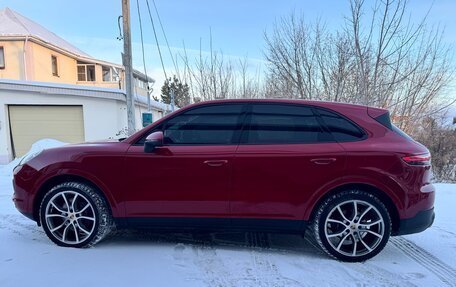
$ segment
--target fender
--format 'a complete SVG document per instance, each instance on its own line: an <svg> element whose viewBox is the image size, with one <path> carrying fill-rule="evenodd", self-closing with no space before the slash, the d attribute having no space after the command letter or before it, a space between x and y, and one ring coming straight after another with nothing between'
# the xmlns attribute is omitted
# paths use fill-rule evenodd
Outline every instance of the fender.
<svg viewBox="0 0 456 287"><path fill-rule="evenodd" d="M383 182L373 177L364 176L358 175L352 176L347 176L337 179L326 184L321 187L315 192L311 196L308 203L307 208L304 214L303 220L309 220L312 213L316 206L323 197L331 191L338 188L351 184L362 184L369 185L381 191L392 200L395 204L400 216L404 216L403 210L405 205L404 200L404 192L396 182L389 178L387 182ZM394 190L388 186L395 186Z"/></svg>
<svg viewBox="0 0 456 287"><path fill-rule="evenodd" d="M30 203L34 204L36 195L43 185L50 180L59 176L76 176L81 177L89 181L95 185L103 194L107 200L109 205L110 205L113 217L123 217L125 213L123 207L123 203L118 201L113 195L109 187L106 185L93 174L85 171L81 169L73 168L55 168L53 171L51 166L47 168L51 168L51 170L47 169L45 173L40 173L42 176L37 179L33 187L33 196L30 200Z"/></svg>

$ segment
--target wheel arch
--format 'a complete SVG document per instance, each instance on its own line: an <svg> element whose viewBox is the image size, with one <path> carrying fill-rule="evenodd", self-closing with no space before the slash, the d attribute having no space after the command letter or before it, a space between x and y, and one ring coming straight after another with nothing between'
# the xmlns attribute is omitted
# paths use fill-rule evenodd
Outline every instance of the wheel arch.
<svg viewBox="0 0 456 287"><path fill-rule="evenodd" d="M107 203L109 212L113 215L112 204L111 200L105 193L102 188L91 180L79 175L71 174L60 174L49 178L44 182L40 186L34 198L33 203L33 217L37 224L41 225L39 213L40 204L44 197L47 192L53 187L57 185L62 183L71 181L86 184L94 188L98 193Z"/></svg>
<svg viewBox="0 0 456 287"><path fill-rule="evenodd" d="M313 221L319 206L329 197L342 191L347 190L362 190L371 193L375 196L384 204L388 211L390 215L392 223L392 236L398 231L399 227L400 217L399 212L394 202L388 194L379 188L371 184L363 183L346 183L331 189L318 198L318 200L313 204L310 212L308 218L309 221Z"/></svg>

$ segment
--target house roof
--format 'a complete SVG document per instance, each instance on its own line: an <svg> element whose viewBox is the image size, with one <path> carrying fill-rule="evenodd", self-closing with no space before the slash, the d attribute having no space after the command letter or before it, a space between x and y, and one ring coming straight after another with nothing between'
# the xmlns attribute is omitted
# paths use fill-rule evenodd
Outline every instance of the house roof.
<svg viewBox="0 0 456 287"><path fill-rule="evenodd" d="M112 63L94 58L71 44L39 24L11 9L7 7L0 9L0 37L31 37L39 40L58 49L61 49L72 54L81 60L86 61L110 65L111 66L122 67L122 65ZM153 83L156 81L148 75L148 77L139 71L134 69L133 72L136 77L147 81Z"/></svg>
<svg viewBox="0 0 456 287"><path fill-rule="evenodd" d="M35 37L47 43L65 50L78 56L91 58L91 56L87 54L39 24L6 7L0 10L0 36L19 37L26 37L28 36Z"/></svg>

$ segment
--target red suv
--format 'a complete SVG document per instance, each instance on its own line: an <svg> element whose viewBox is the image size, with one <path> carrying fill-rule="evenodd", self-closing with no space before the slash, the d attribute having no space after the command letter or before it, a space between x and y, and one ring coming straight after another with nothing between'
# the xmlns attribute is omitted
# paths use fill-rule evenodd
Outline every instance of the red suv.
<svg viewBox="0 0 456 287"><path fill-rule="evenodd" d="M223 100L191 105L171 114L127 138L119 141L84 143L45 150L38 154L28 155L14 170L14 201L18 210L41 225L50 239L58 245L72 247L89 247L103 239L113 228L153 228L157 230L194 230L225 231L230 230L297 233L312 232L323 250L335 258L345 261L363 261L379 253L386 244L390 236L421 232L433 223L434 186L429 182L432 176L429 151L391 124L387 110L363 106L324 102L294 100Z"/></svg>

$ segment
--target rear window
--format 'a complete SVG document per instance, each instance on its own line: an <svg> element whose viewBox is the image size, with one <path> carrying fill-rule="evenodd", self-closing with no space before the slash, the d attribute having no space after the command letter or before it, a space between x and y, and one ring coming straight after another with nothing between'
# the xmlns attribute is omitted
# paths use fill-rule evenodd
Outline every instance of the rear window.
<svg viewBox="0 0 456 287"><path fill-rule="evenodd" d="M303 106L284 105L274 104L259 104L252 106L252 110L250 114L250 121L246 129L245 135L243 139L243 143L252 144L304 144L324 142L329 142L332 140L329 134L322 129L318 121L316 116L309 107Z"/></svg>

